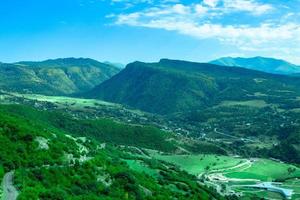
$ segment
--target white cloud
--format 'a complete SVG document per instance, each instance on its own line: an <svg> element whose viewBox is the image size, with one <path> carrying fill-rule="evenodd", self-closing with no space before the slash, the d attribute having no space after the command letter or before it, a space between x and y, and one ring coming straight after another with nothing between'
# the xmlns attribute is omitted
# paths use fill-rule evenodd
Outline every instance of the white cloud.
<svg viewBox="0 0 300 200"><path fill-rule="evenodd" d="M262 44L271 42L275 43L278 41L296 40L300 42L300 24L283 24L279 25L273 24L262 24L258 26L254 27L249 26L245 25L225 25L209 23L200 24L190 19L186 19L179 17L170 18L172 17L146 19L139 21L144 17L142 16L153 15L153 13L149 14L150 13L135 13L128 15L123 15L118 19L117 23L119 24L152 28L163 29L171 31L176 31L182 34L194 37L199 39L216 38L221 41L226 43L241 45L239 44L247 45L247 44L256 46Z"/></svg>
<svg viewBox="0 0 300 200"><path fill-rule="evenodd" d="M241 12L250 14L258 18L262 15L276 9L272 5L260 3L254 0L204 0L202 3L185 5L180 3L172 4L164 4L133 13L121 14L115 16L115 24L142 27L172 31L201 40L206 39L214 39L225 45L231 45L243 51L254 52L273 52L279 54L281 52L292 57L293 53L291 49L300 49L300 22L287 20L292 16L287 14L272 20L267 19L255 24L245 22L229 23L223 23L227 16L240 16L240 14L232 15L237 12Z"/></svg>
<svg viewBox="0 0 300 200"><path fill-rule="evenodd" d="M173 6L172 9L173 9L175 13L184 15L189 13L189 7L187 7L181 4L177 4Z"/></svg>
<svg viewBox="0 0 300 200"><path fill-rule="evenodd" d="M174 4L176 5L165 6L162 8L153 8L140 12L119 15L116 20L116 24L161 29L178 32L178 33L200 39L207 39L214 38L224 43L237 46L241 48L252 48L257 49L264 45L275 45L279 46L279 44L285 43L289 44L291 41L300 42L300 24L292 23L277 24L275 23L262 23L256 26L246 25L248 24L227 25L223 25L220 23L205 22L206 16L204 15L208 12L206 8L199 4L195 5L187 6L180 4ZM200 13L202 16L198 17Z"/></svg>
<svg viewBox="0 0 300 200"><path fill-rule="evenodd" d="M219 0L203 0L203 4L208 6L211 7L216 7L219 2Z"/></svg>
<svg viewBox="0 0 300 200"><path fill-rule="evenodd" d="M261 15L265 13L269 12L274 9L272 5L259 3L253 0L223 0L224 9L226 9L230 12L235 11L242 11L249 12L255 15Z"/></svg>
<svg viewBox="0 0 300 200"><path fill-rule="evenodd" d="M196 4L194 8L196 13L196 14L201 16L207 13L208 10L209 9L200 4Z"/></svg>
<svg viewBox="0 0 300 200"><path fill-rule="evenodd" d="M247 12L256 15L260 15L264 14L273 10L273 6L269 4L261 3L260 3L256 0L203 0L199 0L199 2L195 3L190 3L190 6L194 5L195 6L196 5L198 10L201 9L209 9L212 11L217 12L220 14L228 13L233 12ZM112 4L120 3L134 5L140 4L159 5L165 5L176 4L180 6L184 4L180 4L181 0L159 0L161 1L155 0L110 0Z"/></svg>

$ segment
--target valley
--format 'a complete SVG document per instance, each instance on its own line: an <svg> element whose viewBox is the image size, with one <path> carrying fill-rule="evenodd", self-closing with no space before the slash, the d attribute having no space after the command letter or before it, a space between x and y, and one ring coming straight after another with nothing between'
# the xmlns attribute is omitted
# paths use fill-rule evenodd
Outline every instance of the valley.
<svg viewBox="0 0 300 200"><path fill-rule="evenodd" d="M0 200L300 200L300 5L300 0L279 1L265 0L44 0L8 1L1 1L0 12Z"/></svg>
<svg viewBox="0 0 300 200"><path fill-rule="evenodd" d="M299 146L300 114L297 110L300 93L294 81L299 79L262 73L222 67L179 61L162 60L158 66L151 66L145 72L138 67L141 63L133 63L132 73L139 72L139 76L151 78L151 88L147 89L148 85L144 83L138 83L145 88L127 92L130 97L123 96L129 102L137 97L137 104L126 103L114 93L119 89L111 88L110 95L119 101L89 96L101 88L107 90L113 80L117 84L126 85L133 81L121 78L122 84L119 79L126 69L88 92L76 93L69 95L49 95L42 92L24 92L1 89L0 94L1 105L0 110L2 117L9 116L2 125L4 141L12 142L8 148L0 147L1 152L11 151L7 157L2 158L3 178L2 197L16 199L54 199L75 199L94 199L108 197L115 199L168 199L166 196L178 199L241 199L250 200L259 198L272 199L300 199L300 189L298 185L300 177L300 155ZM164 86L177 87L176 95L168 88L154 90L156 78L170 82ZM17 128L20 132L17 140L12 134L17 119L23 126ZM26 147L15 147L13 141L21 140ZM14 153L25 157L11 158ZM222 77L225 72L230 74L231 78ZM244 88L237 88L236 83L242 84ZM161 98L169 101L160 104ZM195 75L187 75L192 70ZM245 80L241 80L238 76L244 76ZM255 88L252 84L261 85ZM268 88L272 84L277 87ZM207 67L213 68L207 72ZM12 179L11 172L15 172Z"/></svg>
<svg viewBox="0 0 300 200"><path fill-rule="evenodd" d="M235 195L242 199L261 198L282 199L286 198L291 199L295 199L299 198L299 187L297 184L300 173L300 168L295 166L276 161L254 158L248 158L248 159L239 157L233 158L233 157L204 154L200 155L184 155L164 154L150 150L148 152L150 157L170 163L181 168L189 173L197 176L199 183L216 189L218 193L225 195ZM272 182L280 187L289 191L288 196L284 196L280 191L268 191L263 188L256 188L253 186L262 183L266 183L268 182ZM145 172L155 176L157 171L147 169L148 164L138 161L127 162L131 168ZM288 181L279 182L285 179ZM289 184L289 182L294 184Z"/></svg>
<svg viewBox="0 0 300 200"><path fill-rule="evenodd" d="M155 177L160 177L160 169L148 164L144 159L157 162L160 161L173 165L197 177L199 184L205 185L215 189L220 194L227 196L235 195L244 199L251 198L256 196L265 198L267 194L270 198L281 199L284 197L278 192L265 191L263 189L247 187L259 183L272 182L275 184L280 183L282 187L293 191L292 199L297 199L299 196L299 188L296 183L300 175L300 169L296 166L287 164L280 161L259 158L237 151L238 147L232 150L226 144L230 146L243 142L243 148L248 147L252 149L259 147L272 149L272 145L264 144L267 138L247 137L242 138L229 132L225 133L220 128L208 129L212 125L206 124L201 126L206 127L201 134L201 138L194 137L194 133L179 127L183 123L179 119L172 121L161 116L130 109L119 104L111 103L100 100L86 99L82 99L71 97L47 96L42 95L13 93L2 91L1 99L8 104L20 103L33 106L40 110L57 111L62 111L68 113L76 118L81 118L93 120L104 117L108 117L121 123L132 124L141 124L155 126L162 130L172 133L178 133L170 137L178 141L175 143L177 150L168 150L164 153L165 149L161 152L155 146L151 151L147 145L134 144L133 148L130 147L133 143L128 146L121 143L118 148L125 150L133 157L123 159L132 170L142 172ZM265 156L255 151L252 155ZM274 144L278 140L269 138ZM206 152L206 154L201 154L204 148ZM219 109L225 105L220 105ZM253 105L249 105L250 110ZM259 193L255 193L256 189Z"/></svg>

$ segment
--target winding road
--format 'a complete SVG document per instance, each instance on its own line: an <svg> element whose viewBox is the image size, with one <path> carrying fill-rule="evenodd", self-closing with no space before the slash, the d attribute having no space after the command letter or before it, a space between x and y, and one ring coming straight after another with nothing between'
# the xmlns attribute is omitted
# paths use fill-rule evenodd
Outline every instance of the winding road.
<svg viewBox="0 0 300 200"><path fill-rule="evenodd" d="M6 173L3 178L2 184L3 190L3 195L2 199L5 200L16 200L18 196L18 192L14 185L13 184L14 171L13 171Z"/></svg>
<svg viewBox="0 0 300 200"><path fill-rule="evenodd" d="M218 129L216 128L214 128L214 132L221 135L229 137L235 139L247 141L252 142L259 142L261 141L256 141L246 138L242 138L228 134L218 131Z"/></svg>

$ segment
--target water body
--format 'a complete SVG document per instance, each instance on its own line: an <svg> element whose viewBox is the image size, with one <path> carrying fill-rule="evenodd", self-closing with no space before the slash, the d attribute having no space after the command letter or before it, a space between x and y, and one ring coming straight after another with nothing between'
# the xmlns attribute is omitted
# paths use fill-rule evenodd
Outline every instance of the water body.
<svg viewBox="0 0 300 200"><path fill-rule="evenodd" d="M255 185L248 185L244 186L247 187L263 189L270 191L279 193L285 197L287 199L291 199L293 194L293 190L291 189L287 189L276 186L276 184L278 184L279 183L267 182L262 182L264 183L260 183Z"/></svg>

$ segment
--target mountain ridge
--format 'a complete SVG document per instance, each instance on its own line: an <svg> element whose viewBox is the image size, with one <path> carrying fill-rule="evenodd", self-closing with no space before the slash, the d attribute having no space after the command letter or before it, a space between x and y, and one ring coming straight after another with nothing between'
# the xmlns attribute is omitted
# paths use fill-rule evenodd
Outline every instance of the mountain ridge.
<svg viewBox="0 0 300 200"><path fill-rule="evenodd" d="M287 75L291 74L300 73L300 66L298 66L287 61L280 59L257 56L258 57L251 57L247 58L241 57L222 57L218 59L209 62L209 63L214 64L232 67L244 67L244 68L256 70L275 74L282 74Z"/></svg>
<svg viewBox="0 0 300 200"><path fill-rule="evenodd" d="M280 88L283 90L291 90L297 94L300 92L297 86L300 82L300 78L282 75L272 74L240 67L228 67L205 63L200 63L166 59L162 59L157 63L151 63L135 62L130 64L122 71L110 79L97 86L85 95L90 98L99 98L105 100L123 104L149 112L164 114L176 113L185 110L201 109L216 105L225 100L249 100L248 95L253 95L257 92L268 94L274 93ZM272 92L268 89L272 86Z"/></svg>
<svg viewBox="0 0 300 200"><path fill-rule="evenodd" d="M80 58L61 58L59 59L52 59L38 62L26 61L11 63L0 63L0 71L2 76L0 78L0 88L4 90L12 90L16 92L25 93L23 92L37 93L51 95L68 95L75 93L83 92L91 89L96 85L108 79L120 71L120 69L116 67L102 63L92 59Z"/></svg>

